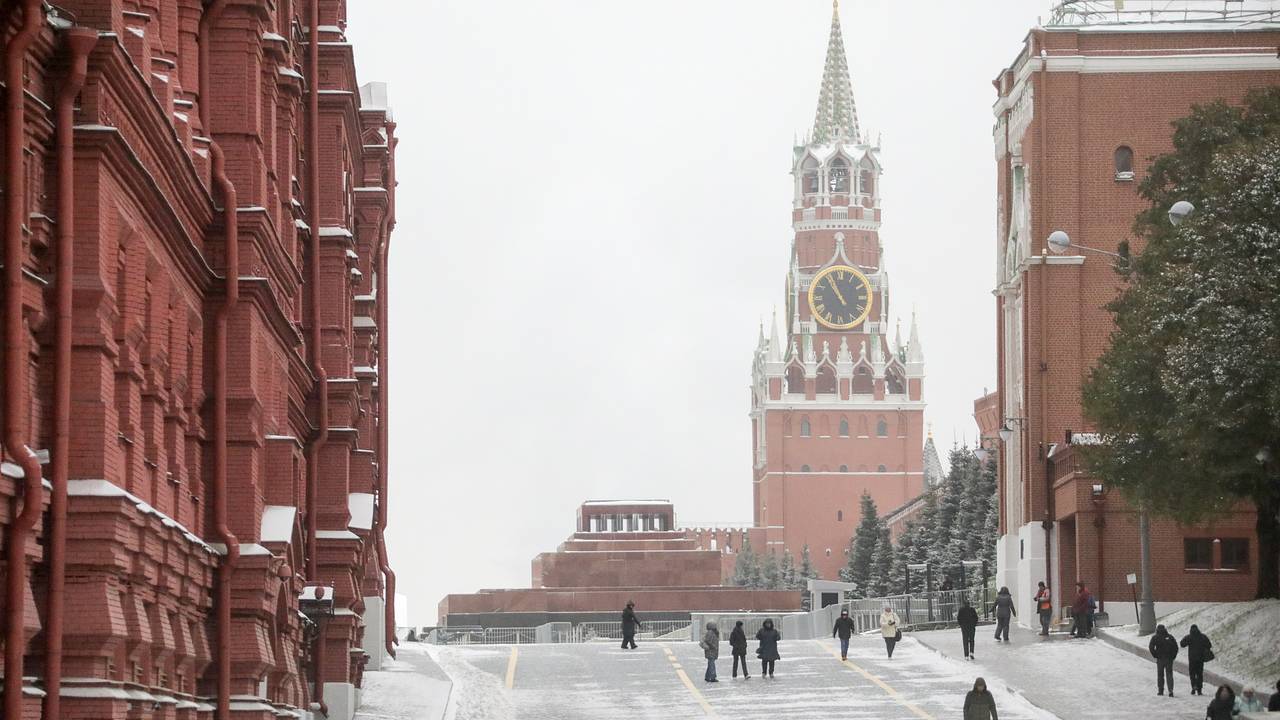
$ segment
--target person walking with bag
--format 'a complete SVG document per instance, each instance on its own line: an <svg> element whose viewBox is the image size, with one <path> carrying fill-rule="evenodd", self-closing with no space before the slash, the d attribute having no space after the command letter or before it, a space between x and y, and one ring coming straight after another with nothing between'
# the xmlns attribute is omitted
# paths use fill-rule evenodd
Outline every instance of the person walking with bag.
<svg viewBox="0 0 1280 720"><path fill-rule="evenodd" d="M1009 642L1009 629L1011 617L1016 616L1016 610L1010 593L1007 586L1001 588L995 601L995 606L997 621L997 628L995 634L995 639Z"/></svg>
<svg viewBox="0 0 1280 720"><path fill-rule="evenodd" d="M850 641L854 628L854 624L847 610L842 610L840 616L834 623L832 635L833 639L838 635L840 642L840 655L842 661L847 660L848 649Z"/></svg>
<svg viewBox="0 0 1280 720"><path fill-rule="evenodd" d="M737 678L739 662L741 662L742 672L744 680L749 678L747 667L746 655L748 642L744 631L743 622L739 620L736 624L729 637L733 662L732 677Z"/></svg>
<svg viewBox="0 0 1280 720"><path fill-rule="evenodd" d="M1157 626L1155 634L1149 642L1149 652L1156 661L1157 665L1157 673L1158 695L1164 695L1167 682L1169 697L1173 697L1173 664L1179 651L1178 642L1168 632L1166 627L1162 624Z"/></svg>
<svg viewBox="0 0 1280 720"><path fill-rule="evenodd" d="M716 668L716 662L718 658L720 635L716 621L707 621L704 635L699 644L704 651L704 656L707 660L707 667L704 678L705 682L711 683L718 682Z"/></svg>
<svg viewBox="0 0 1280 720"><path fill-rule="evenodd" d="M1052 602L1051 593L1045 582L1041 581L1038 584L1038 590L1033 600L1039 616L1041 627L1040 636L1049 636L1049 626L1052 616Z"/></svg>
<svg viewBox="0 0 1280 720"><path fill-rule="evenodd" d="M762 663L762 677L772 678L774 674L774 668L776 661L780 659L778 644L782 637L781 633L775 629L772 619L766 619L756 635L758 643L757 655Z"/></svg>
<svg viewBox="0 0 1280 720"><path fill-rule="evenodd" d="M886 605L883 609L880 619L881 632L885 643L888 657L892 658L896 643L901 640L902 634L899 626L900 619L893 610L891 606Z"/></svg>
<svg viewBox="0 0 1280 720"><path fill-rule="evenodd" d="M993 696L987 688L984 678L978 677L975 681L973 689L966 694L963 711L963 720L998 720L998 714Z"/></svg>
<svg viewBox="0 0 1280 720"><path fill-rule="evenodd" d="M1188 664L1191 693L1195 695L1203 695L1203 681L1204 663L1214 659L1211 640L1199 630L1198 626L1193 624L1188 635L1181 639L1180 646L1188 650Z"/></svg>
<svg viewBox="0 0 1280 720"><path fill-rule="evenodd" d="M957 622L962 633L962 640L965 658L974 660L976 627L978 623L978 615L967 599L962 600L963 604L957 615Z"/></svg>

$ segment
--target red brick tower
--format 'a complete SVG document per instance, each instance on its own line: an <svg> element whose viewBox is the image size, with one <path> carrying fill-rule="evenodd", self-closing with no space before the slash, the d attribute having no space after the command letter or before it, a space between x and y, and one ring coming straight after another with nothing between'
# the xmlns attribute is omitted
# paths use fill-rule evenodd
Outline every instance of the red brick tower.
<svg viewBox="0 0 1280 720"><path fill-rule="evenodd" d="M889 340L889 285L880 237L879 148L859 128L836 3L816 117L808 140L794 149L794 237L786 294L787 338L781 341L775 321L769 340L762 335L754 358L752 392L754 525L764 529L768 551L800 554L806 543L821 577L833 579L846 561L843 553L856 526L860 494L869 492L883 514L920 495L925 485L922 460L924 356L913 316L908 343L903 344L900 329L893 344Z"/></svg>

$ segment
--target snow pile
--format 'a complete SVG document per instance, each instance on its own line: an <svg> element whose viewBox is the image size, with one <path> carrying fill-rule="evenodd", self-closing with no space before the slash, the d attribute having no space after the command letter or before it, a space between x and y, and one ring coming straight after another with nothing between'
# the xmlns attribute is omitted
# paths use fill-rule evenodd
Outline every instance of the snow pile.
<svg viewBox="0 0 1280 720"><path fill-rule="evenodd" d="M428 646L428 651L453 682L453 709L447 716L448 720L515 720L517 716L507 690L499 677L476 666L469 660L488 655L499 655L505 659L510 650L503 646L493 646L496 650L469 648L455 648L444 646Z"/></svg>
<svg viewBox="0 0 1280 720"><path fill-rule="evenodd" d="M1159 619L1179 641L1194 623L1211 639L1216 659L1206 664L1206 670L1222 675L1244 686L1253 686L1265 693L1271 692L1280 676L1280 656L1277 652L1277 630L1280 626L1280 600L1260 600L1240 603L1218 603L1180 610ZM1108 630L1110 634L1128 643L1146 647L1148 638L1137 638L1137 626L1128 625ZM1179 656L1179 660L1186 660L1184 651Z"/></svg>

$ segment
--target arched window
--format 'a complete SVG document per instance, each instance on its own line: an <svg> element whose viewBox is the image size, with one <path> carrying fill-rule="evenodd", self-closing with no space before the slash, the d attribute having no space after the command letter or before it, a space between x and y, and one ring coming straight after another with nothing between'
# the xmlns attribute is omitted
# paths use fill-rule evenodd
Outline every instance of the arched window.
<svg viewBox="0 0 1280 720"><path fill-rule="evenodd" d="M888 424L886 420L883 416L880 416L877 421L877 428L876 433L878 437L888 437Z"/></svg>
<svg viewBox="0 0 1280 720"><path fill-rule="evenodd" d="M890 369L886 374L887 394L905 394L905 385L901 376L896 370Z"/></svg>
<svg viewBox="0 0 1280 720"><path fill-rule="evenodd" d="M806 473L811 472L811 467L807 464L805 464L801 466L801 472L802 472Z"/></svg>
<svg viewBox="0 0 1280 720"><path fill-rule="evenodd" d="M877 472L878 472L882 473L887 472L887 468L885 465L881 464L877 466Z"/></svg>
<svg viewBox="0 0 1280 720"><path fill-rule="evenodd" d="M870 394L874 392L874 381L871 369L865 365L860 365L855 371L853 379L853 387L852 392L855 394Z"/></svg>
<svg viewBox="0 0 1280 720"><path fill-rule="evenodd" d="M843 519L843 514L842 510L838 510L837 513L837 521L842 521Z"/></svg>
<svg viewBox="0 0 1280 720"><path fill-rule="evenodd" d="M832 193L841 193L846 194L850 192L850 182L851 178L848 162L843 158L838 156L832 160L829 169L829 186Z"/></svg>
<svg viewBox="0 0 1280 720"><path fill-rule="evenodd" d="M839 471L843 473L848 471L848 466L843 464L839 466Z"/></svg>
<svg viewBox="0 0 1280 720"><path fill-rule="evenodd" d="M802 190L804 194L817 194L820 190L820 183L819 164L816 159L811 156L806 158L802 166Z"/></svg>
<svg viewBox="0 0 1280 720"><path fill-rule="evenodd" d="M830 548L826 548L825 553L826 557L831 557L832 553L831 549Z"/></svg>
<svg viewBox="0 0 1280 720"><path fill-rule="evenodd" d="M805 393L804 373L802 368L797 365L791 365L787 371L787 393Z"/></svg>
<svg viewBox="0 0 1280 720"><path fill-rule="evenodd" d="M861 194L871 197L875 197L875 176L873 170L869 167L864 167L860 173L860 190Z"/></svg>
<svg viewBox="0 0 1280 720"><path fill-rule="evenodd" d="M811 437L811 424L807 416L801 418L800 433L801 437Z"/></svg>
<svg viewBox="0 0 1280 720"><path fill-rule="evenodd" d="M1134 178L1133 163L1133 150L1128 146L1121 145L1115 150L1114 159L1115 176L1117 180L1130 180Z"/></svg>
<svg viewBox="0 0 1280 720"><path fill-rule="evenodd" d="M847 418L841 417L839 425L839 435L842 437L849 437L849 430L850 432L849 424Z"/></svg>
<svg viewBox="0 0 1280 720"><path fill-rule="evenodd" d="M837 377L834 369L829 365L824 365L817 370L816 387L816 393L823 394L834 394L838 392Z"/></svg>

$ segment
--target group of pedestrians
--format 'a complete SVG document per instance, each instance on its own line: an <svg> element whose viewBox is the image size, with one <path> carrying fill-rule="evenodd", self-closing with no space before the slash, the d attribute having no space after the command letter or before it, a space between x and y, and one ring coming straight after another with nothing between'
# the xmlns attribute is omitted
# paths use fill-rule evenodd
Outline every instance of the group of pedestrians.
<svg viewBox="0 0 1280 720"><path fill-rule="evenodd" d="M756 654L761 663L761 677L773 678L776 661L780 659L778 644L782 638L781 632L776 629L771 619L766 619L755 637L758 643ZM722 639L716 621L708 621L702 638L699 644L708 663L704 678L707 683L718 682L716 664L719 654L719 646ZM733 659L732 675L736 679L740 664L744 680L749 678L746 654L748 647L748 641L743 622L738 620L728 639Z"/></svg>

